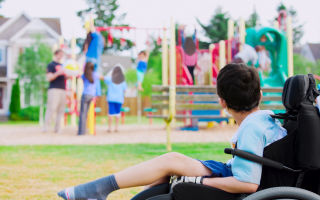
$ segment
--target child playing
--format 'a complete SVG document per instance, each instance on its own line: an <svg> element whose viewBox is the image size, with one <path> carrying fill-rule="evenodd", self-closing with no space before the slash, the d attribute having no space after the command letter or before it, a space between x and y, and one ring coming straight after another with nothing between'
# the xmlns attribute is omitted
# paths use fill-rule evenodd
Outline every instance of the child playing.
<svg viewBox="0 0 320 200"><path fill-rule="evenodd" d="M115 131L117 132L119 120L120 115L121 107L124 101L124 91L126 90L127 86L126 81L125 83L125 78L122 71L120 67L116 66L113 70L112 75L111 77L105 76L105 82L108 86L107 100L109 108L109 114L108 119L109 117L109 128L108 132L111 132L111 129L113 117L117 118L116 119Z"/></svg>
<svg viewBox="0 0 320 200"><path fill-rule="evenodd" d="M143 91L142 84L145 74L147 70L147 64L149 57L149 50L145 51L141 51L138 55L138 61L136 73L137 73L138 85L138 90Z"/></svg>
<svg viewBox="0 0 320 200"><path fill-rule="evenodd" d="M80 118L79 125L78 135L85 135L86 131L86 120L89 107L92 100L96 95L96 83L100 81L99 80L100 77L98 73L94 72L94 64L91 62L87 62L85 66L84 74L82 76L83 81L84 85L84 88L81 100Z"/></svg>
<svg viewBox="0 0 320 200"><path fill-rule="evenodd" d="M260 183L262 169L262 165L236 156L227 165L213 160L203 161L194 159L181 154L172 152L168 153L114 174L94 181L65 189L57 194L64 199L92 199L103 200L107 198L110 193L116 190L131 187L147 185L149 187L168 182L171 175L184 176L179 182L191 182L210 186L231 193L253 193L257 190ZM223 109L226 109L234 118L239 126L237 131L231 142L233 145L237 143L237 148L257 155L262 157L264 148L269 144L280 139L286 135L286 130L282 128L280 122L268 115L274 113L271 111L264 111L259 109L259 104L261 97L260 79L257 70L249 67L244 64L229 64L222 68L217 77L217 92L220 98L219 102Z"/></svg>

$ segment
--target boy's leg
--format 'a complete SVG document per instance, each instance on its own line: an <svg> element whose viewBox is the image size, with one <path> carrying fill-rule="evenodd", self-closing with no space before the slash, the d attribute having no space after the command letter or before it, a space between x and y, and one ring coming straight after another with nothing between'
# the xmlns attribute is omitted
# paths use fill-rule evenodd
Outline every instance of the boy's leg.
<svg viewBox="0 0 320 200"><path fill-rule="evenodd" d="M210 170L198 161L181 154L177 153L168 153L153 159L129 168L118 173L84 184L74 187L69 188L58 193L61 198L67 199L67 194L71 194L73 199L93 199L102 200L106 199L109 194L114 191L120 188L126 188L151 184L155 182L164 177L173 175L182 176L198 176L211 175L211 170Z"/></svg>
<svg viewBox="0 0 320 200"><path fill-rule="evenodd" d="M119 117L120 116L115 116L115 120L116 122L115 127L115 131L118 131Z"/></svg>
<svg viewBox="0 0 320 200"><path fill-rule="evenodd" d="M109 130L107 131L111 132L112 120L113 116L108 115L110 116L108 116L109 122Z"/></svg>
<svg viewBox="0 0 320 200"><path fill-rule="evenodd" d="M166 176L170 176L174 175L181 176L198 176L211 175L211 170L206 167L200 162L194 159L178 153L168 153L153 159L129 168L115 174L115 178L118 184L119 188L127 188L131 187L148 185L153 183Z"/></svg>

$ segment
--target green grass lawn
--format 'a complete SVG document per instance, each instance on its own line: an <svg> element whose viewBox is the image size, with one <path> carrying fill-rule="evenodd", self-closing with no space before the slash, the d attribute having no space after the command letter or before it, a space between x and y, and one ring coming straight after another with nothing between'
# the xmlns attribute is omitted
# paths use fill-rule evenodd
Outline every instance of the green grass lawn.
<svg viewBox="0 0 320 200"><path fill-rule="evenodd" d="M19 199L46 200L59 199L55 193L64 188L82 183L114 173L133 165L153 158L162 154L166 153L165 145L159 144L119 144L117 145L78 145L56 146L52 145L46 146L0 146L0 199ZM223 162L228 160L231 156L223 154L223 149L230 145L227 143L177 143L173 145L173 151L178 152L194 158L206 160L211 159ZM118 191L112 194L109 199L129 199L142 190L142 186Z"/></svg>

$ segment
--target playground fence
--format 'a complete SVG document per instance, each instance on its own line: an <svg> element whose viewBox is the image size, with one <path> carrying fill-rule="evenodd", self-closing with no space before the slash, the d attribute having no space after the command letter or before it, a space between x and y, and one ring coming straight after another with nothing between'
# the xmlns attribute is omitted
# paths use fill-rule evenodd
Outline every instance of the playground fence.
<svg viewBox="0 0 320 200"><path fill-rule="evenodd" d="M130 116L137 116L137 97L125 97L124 103L122 107L129 107L130 109L130 111L125 115ZM96 116L107 116L108 114L108 104L106 101L106 96L102 96L97 100L96 105L96 107L100 107L101 108L101 112L96 114L98 115ZM141 113L146 116L148 114L145 112L143 112L143 109L147 107L151 107L151 98L149 97L144 97L142 98ZM161 111L158 111L158 112L154 114L161 114Z"/></svg>

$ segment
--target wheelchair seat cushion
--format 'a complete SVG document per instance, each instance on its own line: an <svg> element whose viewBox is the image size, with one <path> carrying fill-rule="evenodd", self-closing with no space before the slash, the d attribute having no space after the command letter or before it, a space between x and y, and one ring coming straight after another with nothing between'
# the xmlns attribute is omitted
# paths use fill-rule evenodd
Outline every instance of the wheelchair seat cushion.
<svg viewBox="0 0 320 200"><path fill-rule="evenodd" d="M203 185L192 184L188 183L183 183L176 185L173 189L174 200L210 200L212 199L217 200L236 200L238 195L239 194L234 194L230 193L211 187Z"/></svg>

